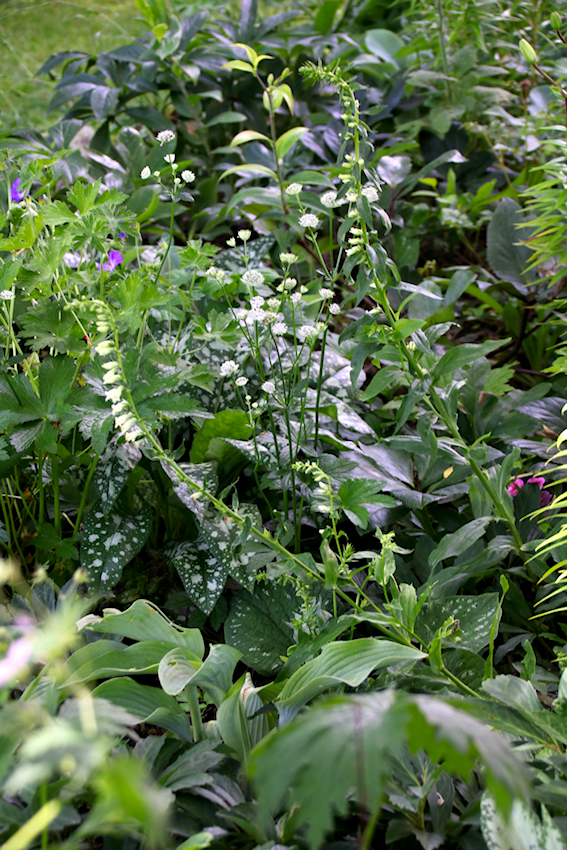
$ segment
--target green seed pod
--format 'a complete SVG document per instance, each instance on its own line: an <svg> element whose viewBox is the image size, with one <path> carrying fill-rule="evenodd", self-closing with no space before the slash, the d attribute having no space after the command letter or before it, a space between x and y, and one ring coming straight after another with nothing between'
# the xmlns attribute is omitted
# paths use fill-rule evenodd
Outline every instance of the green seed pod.
<svg viewBox="0 0 567 850"><path fill-rule="evenodd" d="M550 22L553 29L557 31L561 29L562 20L561 15L555 11L550 14Z"/></svg>
<svg viewBox="0 0 567 850"><path fill-rule="evenodd" d="M519 43L520 50L524 58L528 63L534 65L537 61L537 55L533 47L529 43L526 39L521 39Z"/></svg>

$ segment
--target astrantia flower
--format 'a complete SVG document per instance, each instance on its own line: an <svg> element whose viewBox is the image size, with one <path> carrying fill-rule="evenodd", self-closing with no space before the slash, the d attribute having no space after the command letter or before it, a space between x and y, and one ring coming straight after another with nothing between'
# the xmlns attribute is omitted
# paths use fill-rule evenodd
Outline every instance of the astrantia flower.
<svg viewBox="0 0 567 850"><path fill-rule="evenodd" d="M285 278L283 282L283 288L284 288L289 291L293 289L294 289L297 284L297 282L296 278Z"/></svg>
<svg viewBox="0 0 567 850"><path fill-rule="evenodd" d="M272 328L272 335L277 336L285 335L287 332L287 325L283 322L276 322Z"/></svg>
<svg viewBox="0 0 567 850"><path fill-rule="evenodd" d="M271 297L266 303L266 307L267 305L268 309L273 311L279 309L280 303L278 299L279 298Z"/></svg>
<svg viewBox="0 0 567 850"><path fill-rule="evenodd" d="M237 363L233 360L227 360L221 365L220 370L220 375L223 377L230 377L238 371L238 367Z"/></svg>
<svg viewBox="0 0 567 850"><path fill-rule="evenodd" d="M157 141L162 145L166 143L172 142L175 138L175 134L170 130L164 130L157 133Z"/></svg>
<svg viewBox="0 0 567 850"><path fill-rule="evenodd" d="M225 274L225 270L221 269L212 266L207 270L208 275L216 279L219 283L223 281Z"/></svg>
<svg viewBox="0 0 567 850"><path fill-rule="evenodd" d="M274 393L275 389L275 384L271 381L266 381L261 385L261 389L268 394L270 394Z"/></svg>
<svg viewBox="0 0 567 850"><path fill-rule="evenodd" d="M264 317L264 311L260 308L253 308L248 312L247 321L251 323L263 321Z"/></svg>
<svg viewBox="0 0 567 850"><path fill-rule="evenodd" d="M230 237L226 242L227 247L232 248L236 247L236 240L234 237Z"/></svg>
<svg viewBox="0 0 567 850"><path fill-rule="evenodd" d="M301 293L299 292L295 292L290 296L290 300L293 306L297 306L301 300Z"/></svg>
<svg viewBox="0 0 567 850"><path fill-rule="evenodd" d="M11 185L10 194L11 202L18 203L24 200L29 191L24 193L20 192L19 188L21 180L20 178L16 178Z"/></svg>
<svg viewBox="0 0 567 850"><path fill-rule="evenodd" d="M173 153L169 154L165 154L163 158L166 163L171 164L175 162L175 155L176 154Z"/></svg>
<svg viewBox="0 0 567 850"><path fill-rule="evenodd" d="M252 234L250 230L246 229L243 229L238 231L238 237L244 242L248 241L251 237Z"/></svg>
<svg viewBox="0 0 567 850"><path fill-rule="evenodd" d="M298 256L292 253L282 252L279 256L280 262L284 265L291 265L297 261Z"/></svg>
<svg viewBox="0 0 567 850"><path fill-rule="evenodd" d="M320 199L324 207L331 208L337 207L345 203L344 199L337 200L337 192L333 191L328 191L322 195Z"/></svg>
<svg viewBox="0 0 567 850"><path fill-rule="evenodd" d="M357 194L356 190L350 189L346 194L346 200L350 202L356 202L358 198L358 194Z"/></svg>
<svg viewBox="0 0 567 850"><path fill-rule="evenodd" d="M148 179L151 175L151 170L149 166L145 166L142 170L140 174L141 179Z"/></svg>
<svg viewBox="0 0 567 850"><path fill-rule="evenodd" d="M261 296L255 296L250 299L250 301L251 307L254 309L258 309L264 306L265 302L265 299Z"/></svg>
<svg viewBox="0 0 567 850"><path fill-rule="evenodd" d="M264 283L264 277L261 271L254 269L250 269L245 272L242 276L242 280L246 285L254 287L260 285Z"/></svg>
<svg viewBox="0 0 567 850"><path fill-rule="evenodd" d="M332 289L326 288L321 288L319 291L320 296L324 299L328 299L332 297L333 293Z"/></svg>
<svg viewBox="0 0 567 850"><path fill-rule="evenodd" d="M320 223L319 219L316 215L312 214L306 213L299 218L299 223L301 227L310 228L317 228Z"/></svg>
<svg viewBox="0 0 567 850"><path fill-rule="evenodd" d="M248 382L248 378L244 377L245 376L241 376L237 378L235 382L236 386L241 387L245 386Z"/></svg>
<svg viewBox="0 0 567 850"><path fill-rule="evenodd" d="M369 203L373 203L378 201L379 196L378 192L374 186L365 186L362 190L362 195L368 199Z"/></svg>
<svg viewBox="0 0 567 850"><path fill-rule="evenodd" d="M193 171L186 169L188 170L183 170L181 173L181 177L185 183L191 183L195 181L195 175Z"/></svg>
<svg viewBox="0 0 567 850"><path fill-rule="evenodd" d="M337 315L341 312L341 308L339 304L334 303L329 306L329 310L332 315Z"/></svg>
<svg viewBox="0 0 567 850"><path fill-rule="evenodd" d="M123 257L119 250L110 250L108 257L108 261L102 264L102 270L111 272L115 270L117 266L123 262ZM99 262L98 267L100 271L101 266Z"/></svg>
<svg viewBox="0 0 567 850"><path fill-rule="evenodd" d="M247 309L241 308L237 310L236 309L235 316L238 321L245 321L247 317L248 313Z"/></svg>
<svg viewBox="0 0 567 850"><path fill-rule="evenodd" d="M302 191L303 187L300 183L295 182L290 184L286 189L286 193L289 195L298 195Z"/></svg>
<svg viewBox="0 0 567 850"><path fill-rule="evenodd" d="M7 289L0 291L0 300L9 301L15 298L15 293L11 290L5 290Z"/></svg>
<svg viewBox="0 0 567 850"><path fill-rule="evenodd" d="M299 338L304 340L311 339L317 336L318 332L317 328L313 326L303 326L298 329L297 334Z"/></svg>

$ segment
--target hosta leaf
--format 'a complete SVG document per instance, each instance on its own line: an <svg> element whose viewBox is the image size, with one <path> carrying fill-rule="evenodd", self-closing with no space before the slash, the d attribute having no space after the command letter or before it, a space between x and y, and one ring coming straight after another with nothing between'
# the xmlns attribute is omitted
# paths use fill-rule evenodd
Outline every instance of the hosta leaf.
<svg viewBox="0 0 567 850"><path fill-rule="evenodd" d="M172 622L152 603L143 599L137 599L125 612L106 611L103 618L89 617L85 625L92 630L107 634L116 635L139 641L158 640L188 649L199 658L203 658L204 650L204 644L200 631L196 629L184 628Z"/></svg>
<svg viewBox="0 0 567 850"><path fill-rule="evenodd" d="M383 639L362 638L350 641L338 641L325 646L320 655L303 665L287 680L276 704L282 722L290 720L303 705L325 690L343 684L357 688L370 674L375 669L396 664L403 661L417 661L426 657L424 653L412 647Z"/></svg>
<svg viewBox="0 0 567 850"><path fill-rule="evenodd" d="M89 643L72 654L67 665L70 674L60 687L69 688L90 681L124 675L139 675L156 673L163 658L170 650L169 642L150 640L137 643L130 646L111 640L102 639L93 643ZM197 663L201 663L197 656L192 656Z"/></svg>
<svg viewBox="0 0 567 850"><path fill-rule="evenodd" d="M187 657L186 651L180 647L168 651L159 662L158 673L160 684L166 694L176 695L181 692L192 678L196 671L196 667L201 665L200 659L196 659L198 665L195 665L195 659Z"/></svg>
<svg viewBox="0 0 567 850"><path fill-rule="evenodd" d="M230 604L229 614L225 623L225 637L228 644L238 649L242 654L244 663L262 675L271 676L283 665L282 656L286 657L288 648L294 643L293 632L290 623L294 614L301 606L301 602L292 589L281 585L261 585L255 587L253 594L245 590L234 596Z"/></svg>
<svg viewBox="0 0 567 850"><path fill-rule="evenodd" d="M130 443L125 443L118 446L113 442L99 459L93 478L94 483L99 493L100 498L96 509L101 509L106 516L114 505L123 488L130 473L136 466L142 457L142 453L138 447Z"/></svg>
<svg viewBox="0 0 567 850"><path fill-rule="evenodd" d="M102 697L115 705L121 706L143 722L151 723L168 730L179 736L183 740L190 742L193 740L189 718L174 697L165 693L159 688L142 685L128 677L119 677L105 682L97 687L93 692L93 697Z"/></svg>
<svg viewBox="0 0 567 850"><path fill-rule="evenodd" d="M90 580L100 591L106 591L114 587L121 577L123 569L141 549L149 534L153 517L153 509L147 505L139 514L129 514L117 511L106 517L104 511L95 505L87 515L84 522L81 550L81 566L88 571Z"/></svg>

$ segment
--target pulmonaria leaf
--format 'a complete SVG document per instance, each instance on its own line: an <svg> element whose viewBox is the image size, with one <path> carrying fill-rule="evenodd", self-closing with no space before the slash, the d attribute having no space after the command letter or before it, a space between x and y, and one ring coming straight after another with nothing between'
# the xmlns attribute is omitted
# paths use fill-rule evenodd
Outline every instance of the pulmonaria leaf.
<svg viewBox="0 0 567 850"><path fill-rule="evenodd" d="M124 486L131 471L136 467L142 456L140 449L131 443L124 443L118 446L113 442L100 457L93 478L94 483L100 495L97 509L101 509L106 516L114 505Z"/></svg>
<svg viewBox="0 0 567 850"><path fill-rule="evenodd" d="M154 514L153 508L146 506L138 514L130 514L118 510L111 515L106 515L96 504L87 515L84 522L81 549L81 566L88 571L90 580L99 591L107 591L114 587L120 579L124 568L142 548L149 534Z"/></svg>
<svg viewBox="0 0 567 850"><path fill-rule="evenodd" d="M173 491L180 501L202 521L208 505L208 500L202 496L199 490L195 490L179 478L175 469L165 461L161 461L162 468L174 484ZM212 493L216 493L218 486L217 462L207 462L205 463L180 463L179 466L185 474L199 486L205 488Z"/></svg>
<svg viewBox="0 0 567 850"><path fill-rule="evenodd" d="M235 595L231 601L229 612L225 625L225 641L242 653L244 663L262 675L270 676L277 672L283 663L282 656L286 657L288 649L295 641L291 624L294 614L301 608L301 601L292 588L276 584L256 586L253 594L245 590Z"/></svg>
<svg viewBox="0 0 567 850"><path fill-rule="evenodd" d="M225 585L228 574L228 565L223 557L211 548L210 541L202 533L196 541L178 543L166 548L163 554L168 563L175 567L183 583L186 593L196 606L207 615L211 612Z"/></svg>

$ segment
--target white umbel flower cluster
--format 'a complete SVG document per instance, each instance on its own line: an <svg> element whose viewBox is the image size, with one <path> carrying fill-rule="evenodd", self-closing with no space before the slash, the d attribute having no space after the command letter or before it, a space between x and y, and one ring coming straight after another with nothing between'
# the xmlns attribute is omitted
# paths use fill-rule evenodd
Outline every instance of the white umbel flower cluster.
<svg viewBox="0 0 567 850"><path fill-rule="evenodd" d="M239 368L237 364L234 360L228 360L223 362L220 368L220 375L224 378L229 377L233 375L237 372Z"/></svg>
<svg viewBox="0 0 567 850"><path fill-rule="evenodd" d="M314 214L306 213L301 216L299 220L300 227L316 229L315 228L319 227L320 221L318 217Z"/></svg>
<svg viewBox="0 0 567 850"><path fill-rule="evenodd" d="M285 190L288 195L292 196L297 195L301 192L303 188L302 184L296 182L292 182Z"/></svg>
<svg viewBox="0 0 567 850"><path fill-rule="evenodd" d="M256 269L248 269L242 276L242 280L246 285L255 287L263 284L264 278L262 272Z"/></svg>
<svg viewBox="0 0 567 850"><path fill-rule="evenodd" d="M162 145L166 143L172 142L175 138L175 134L170 130L164 130L157 133L157 141Z"/></svg>

